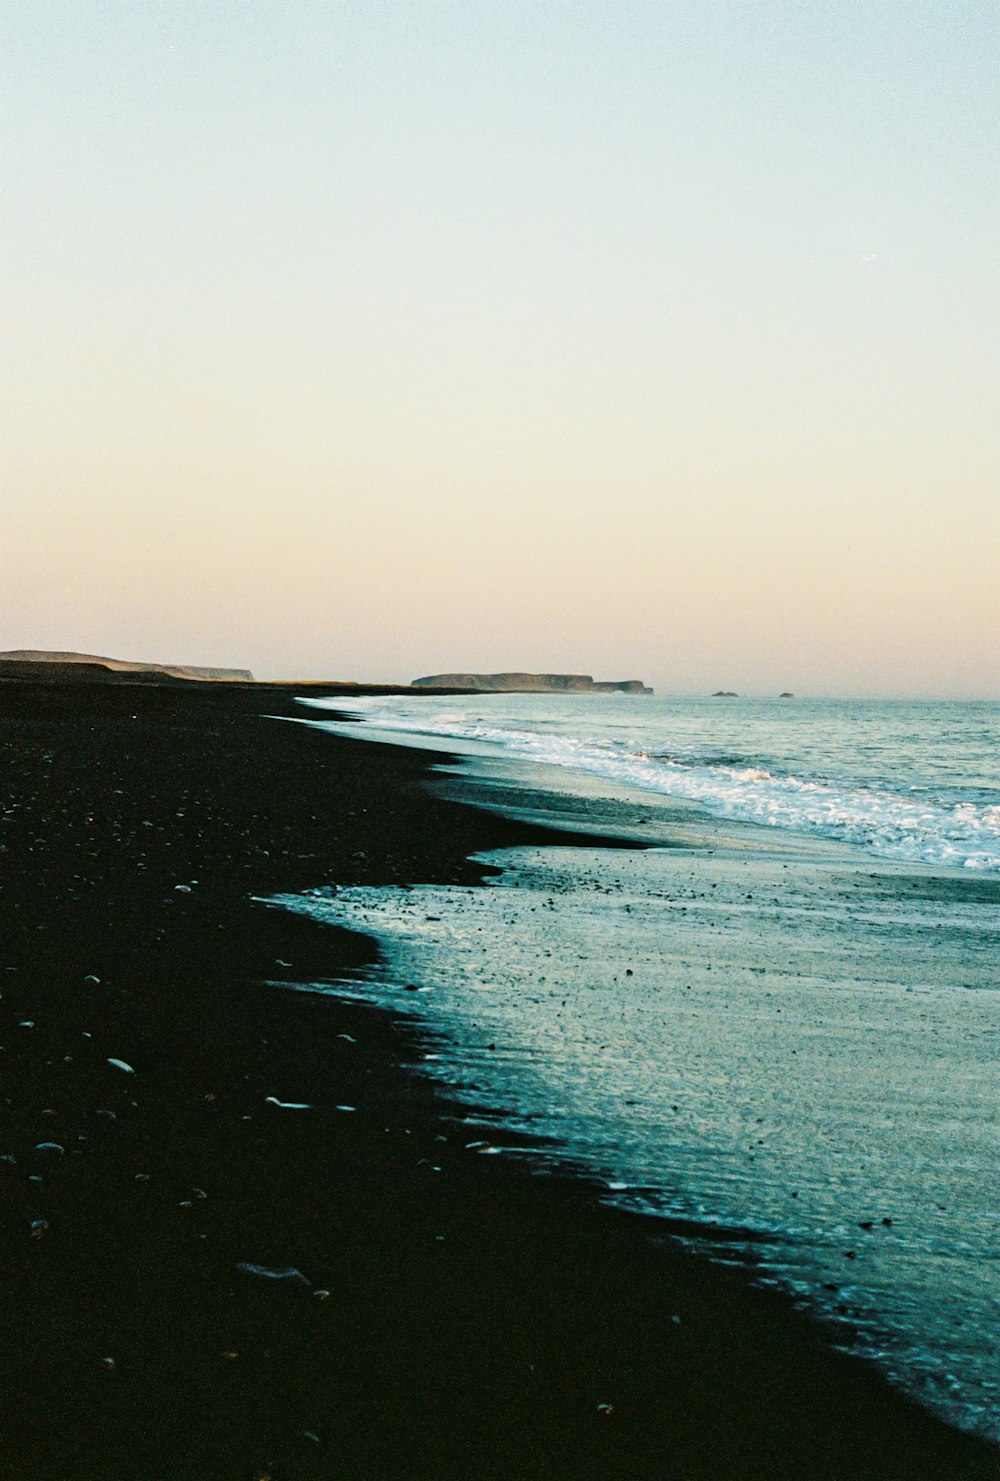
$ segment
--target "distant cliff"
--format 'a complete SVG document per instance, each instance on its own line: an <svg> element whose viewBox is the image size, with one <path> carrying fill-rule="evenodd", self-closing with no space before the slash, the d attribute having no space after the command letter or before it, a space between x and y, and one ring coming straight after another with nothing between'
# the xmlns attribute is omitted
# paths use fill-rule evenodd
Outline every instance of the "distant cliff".
<svg viewBox="0 0 1000 1481"><path fill-rule="evenodd" d="M608 681L596 681L589 675L567 674L540 674L514 672L492 674L448 673L422 677L412 681L411 688L456 688L497 692L547 692L652 694L653 690L638 680Z"/></svg>
<svg viewBox="0 0 1000 1481"><path fill-rule="evenodd" d="M252 681L252 673L242 670L123 661L95 655L41 650L14 650L0 654L0 676L25 678L34 677L86 678L118 678L160 681L170 679Z"/></svg>

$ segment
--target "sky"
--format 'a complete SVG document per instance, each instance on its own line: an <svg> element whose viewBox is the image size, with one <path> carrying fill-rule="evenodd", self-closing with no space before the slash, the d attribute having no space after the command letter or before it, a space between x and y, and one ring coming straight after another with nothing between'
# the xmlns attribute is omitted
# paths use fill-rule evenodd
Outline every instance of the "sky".
<svg viewBox="0 0 1000 1481"><path fill-rule="evenodd" d="M1000 11L993 0L525 1L1 0L0 77L3 172L0 461L0 648L61 648L145 660L251 668L257 677L404 681L436 671L546 670L643 679L662 691L1000 698L1000 232Z"/></svg>

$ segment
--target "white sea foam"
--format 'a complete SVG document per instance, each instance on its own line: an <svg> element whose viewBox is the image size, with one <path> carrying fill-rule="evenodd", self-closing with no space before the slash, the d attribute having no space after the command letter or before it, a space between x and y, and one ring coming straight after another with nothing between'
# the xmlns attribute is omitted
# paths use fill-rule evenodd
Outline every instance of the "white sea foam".
<svg viewBox="0 0 1000 1481"><path fill-rule="evenodd" d="M469 700L440 710L428 699L370 703L358 713L380 728L456 742L475 742L515 755L697 803L716 816L837 839L895 861L1000 874L1000 753L994 753L996 791L977 786L970 797L963 792L960 756L955 776L928 783L907 775L898 745L911 746L915 768L928 763L926 752L934 738L935 716L927 715L928 735L918 741L904 732L895 750L885 719L877 746L870 742L871 718L863 739L837 715L839 725L827 726L827 752L823 752L822 718L807 710L807 738L790 737L787 721L776 735L771 714L764 715L772 730L759 735L760 715L746 710L725 722L741 746L720 747L712 741L718 709L707 715L699 732L692 732L688 716L680 712L684 739L670 746L649 744L650 700L598 710L599 701L543 703L535 696L509 698L504 706ZM668 712L653 719L668 736L678 714Z"/></svg>

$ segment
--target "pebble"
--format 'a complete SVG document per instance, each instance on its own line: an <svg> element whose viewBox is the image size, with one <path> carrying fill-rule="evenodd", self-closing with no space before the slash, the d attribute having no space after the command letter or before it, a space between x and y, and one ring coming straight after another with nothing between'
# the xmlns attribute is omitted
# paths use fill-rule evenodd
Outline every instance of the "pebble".
<svg viewBox="0 0 1000 1481"><path fill-rule="evenodd" d="M273 1281L309 1285L309 1281L297 1268L291 1267L271 1268L247 1262L239 1262L236 1267L238 1272L258 1278Z"/></svg>

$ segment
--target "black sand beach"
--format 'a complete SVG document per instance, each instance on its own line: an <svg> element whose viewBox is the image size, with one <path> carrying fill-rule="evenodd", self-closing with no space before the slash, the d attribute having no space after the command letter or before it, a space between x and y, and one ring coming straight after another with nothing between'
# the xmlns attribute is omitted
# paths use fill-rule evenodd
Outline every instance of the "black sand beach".
<svg viewBox="0 0 1000 1481"><path fill-rule="evenodd" d="M0 744L3 753L0 1188L3 1200L0 1476L23 1481L297 1478L816 1478L953 1478L1000 1476L996 1450L954 1432L892 1391L865 1364L830 1352L821 1332L783 1300L678 1249L655 1221L602 1206L583 1178L526 1175L507 1159L470 1155L463 1111L399 1067L413 1047L388 1014L272 985L333 979L370 961L373 944L254 903L254 897L331 884L478 880L470 852L544 838L540 830L445 800L426 784L429 754L337 738L272 717L300 714L289 692L252 684L150 684L0 681Z"/></svg>

